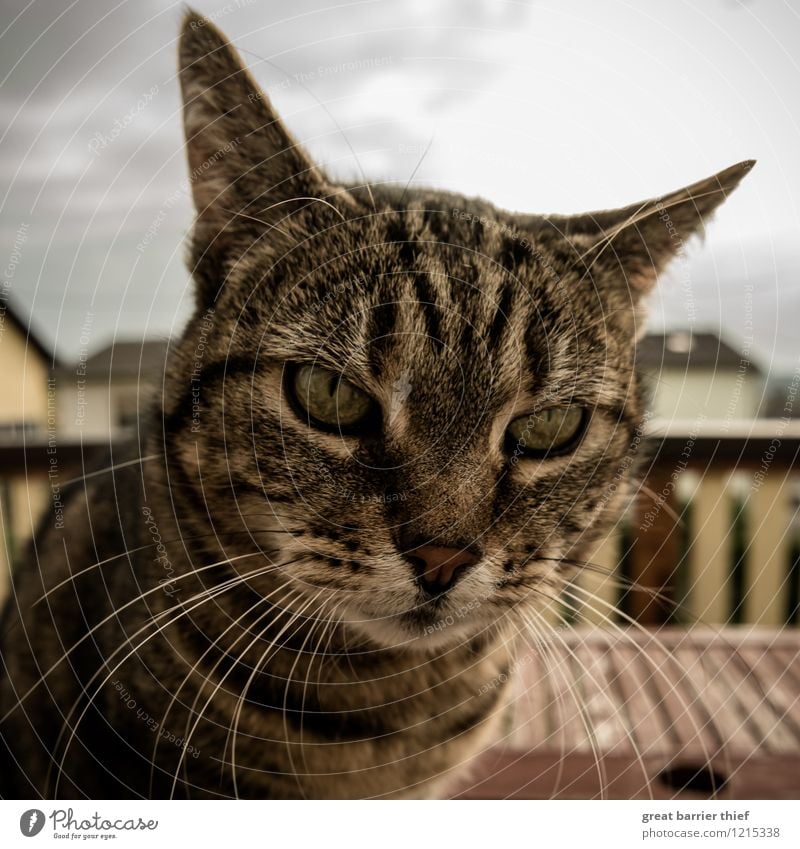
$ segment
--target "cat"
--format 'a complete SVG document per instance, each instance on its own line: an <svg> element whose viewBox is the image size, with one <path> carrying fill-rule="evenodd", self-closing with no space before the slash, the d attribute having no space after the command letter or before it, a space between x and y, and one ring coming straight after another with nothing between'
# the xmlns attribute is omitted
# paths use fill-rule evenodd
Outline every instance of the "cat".
<svg viewBox="0 0 800 849"><path fill-rule="evenodd" d="M211 22L189 10L179 40L179 70L191 187L196 213L188 258L197 307L181 338L171 346L163 388L134 445L64 493L63 531L44 519L3 613L0 700L3 797L291 798L442 797L501 732L517 645L619 514L636 471L628 456L645 411L644 390L633 363L646 299L659 273L754 165L748 160L671 194L621 209L573 216L518 214L445 191L334 183L293 139L227 40Z"/></svg>

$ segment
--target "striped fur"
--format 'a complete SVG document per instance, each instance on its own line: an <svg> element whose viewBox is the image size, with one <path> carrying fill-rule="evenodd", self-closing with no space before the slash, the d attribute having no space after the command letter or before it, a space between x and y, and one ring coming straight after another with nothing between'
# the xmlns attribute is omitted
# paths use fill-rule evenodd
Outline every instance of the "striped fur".
<svg viewBox="0 0 800 849"><path fill-rule="evenodd" d="M65 531L44 524L4 614L0 724L5 750L0 779L5 796L422 797L441 795L498 732L520 635L559 589L568 561L579 560L617 514L634 470L630 458L645 408L633 361L642 299L679 245L673 233L689 238L749 168L748 162L671 195L618 211L566 218L510 214L479 200L433 191L333 184L292 139L225 39L210 22L188 14L179 49L188 153L197 218L189 255L197 293L197 312L173 347L163 390L133 454L110 461L141 460L78 484L67 497ZM384 412L379 432L345 437L311 429L293 413L283 388L287 363L325 364L371 395ZM573 454L545 460L511 458L503 444L506 426L516 416L572 402L592 411L587 433ZM481 561L445 595L427 602L401 552L407 536L480 551Z"/></svg>

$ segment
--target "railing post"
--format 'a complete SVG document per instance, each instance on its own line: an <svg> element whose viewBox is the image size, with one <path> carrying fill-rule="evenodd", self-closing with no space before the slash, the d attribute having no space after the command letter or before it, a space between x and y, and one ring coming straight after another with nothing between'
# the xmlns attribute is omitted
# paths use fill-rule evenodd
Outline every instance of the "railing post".
<svg viewBox="0 0 800 849"><path fill-rule="evenodd" d="M726 623L730 615L730 527L727 491L729 473L710 470L703 471L692 506L692 542L689 552L689 588L687 605L691 622L714 624Z"/></svg>
<svg viewBox="0 0 800 849"><path fill-rule="evenodd" d="M747 504L747 511L750 534L744 600L745 622L768 626L780 626L784 624L786 605L791 522L790 495L787 477L789 470L777 465L769 471L758 486L754 485Z"/></svg>
<svg viewBox="0 0 800 849"><path fill-rule="evenodd" d="M595 625L607 624L607 618L613 618L613 610L606 605L616 607L619 595L616 570L618 565L619 529L616 525L604 539L600 541L589 555L588 560L599 567L609 570L610 576L592 570L586 569L579 573L578 582L585 591L593 595L595 599L585 598L582 606L580 621Z"/></svg>

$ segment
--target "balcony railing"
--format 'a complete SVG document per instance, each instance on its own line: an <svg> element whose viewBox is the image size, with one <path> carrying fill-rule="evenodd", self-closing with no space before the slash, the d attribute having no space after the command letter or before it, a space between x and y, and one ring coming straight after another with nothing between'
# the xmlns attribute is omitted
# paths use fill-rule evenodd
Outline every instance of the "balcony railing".
<svg viewBox="0 0 800 849"><path fill-rule="evenodd" d="M608 573L586 570L576 578L580 589L565 600L564 610L554 612L557 617L599 625L608 617L623 623L630 617L646 624L755 624L775 627L800 624L800 422L777 419L740 423L735 427L719 422L656 424L648 431L645 483L608 537L598 547L591 560Z"/></svg>

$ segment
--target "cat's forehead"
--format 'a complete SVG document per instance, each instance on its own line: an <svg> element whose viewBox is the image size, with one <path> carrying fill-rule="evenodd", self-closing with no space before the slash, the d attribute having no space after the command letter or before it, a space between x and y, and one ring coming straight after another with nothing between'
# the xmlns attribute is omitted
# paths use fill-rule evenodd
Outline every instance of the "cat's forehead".
<svg viewBox="0 0 800 849"><path fill-rule="evenodd" d="M438 197L438 206L423 198L414 206L361 216L315 232L312 221L302 250L287 256L278 286L284 312L311 313L322 322L341 321L350 311L375 309L385 304L411 301L431 307L423 311L427 328L434 337L446 326L458 321L474 326L493 325L493 337L498 335L502 322L512 320L511 309L524 313L572 311L575 301L566 296L558 259L546 245L540 245L513 224L495 217L481 205L482 214L464 211L459 205L468 203L455 197L448 204Z"/></svg>
<svg viewBox="0 0 800 849"><path fill-rule="evenodd" d="M427 384L431 396L443 388L464 396L471 403L486 403L490 397L527 391L533 381L540 386L553 371L566 370L575 375L580 343L576 333L578 324L568 312L562 316L548 298L538 297L508 274L484 280L481 286L429 264L426 269L344 275L336 284L327 283L320 298L288 297L272 316L273 325L265 335L265 345L274 358L289 361L314 362L344 373L366 386L411 382Z"/></svg>
<svg viewBox="0 0 800 849"><path fill-rule="evenodd" d="M627 329L615 330L598 309L597 294L587 282L581 298L574 288L576 281L547 247L538 243L510 220L495 216L488 204L467 211L464 199L422 200L410 208L385 210L317 231L310 225L303 250L276 264L271 256L264 260L259 294L246 289L249 303L259 315L253 325L262 327L262 353L276 360L314 362L344 373L365 387L391 393L396 382L429 385L428 397L457 394L473 406L523 394L546 383L555 373L562 384L576 381L578 375L603 364L615 336L630 341Z"/></svg>

